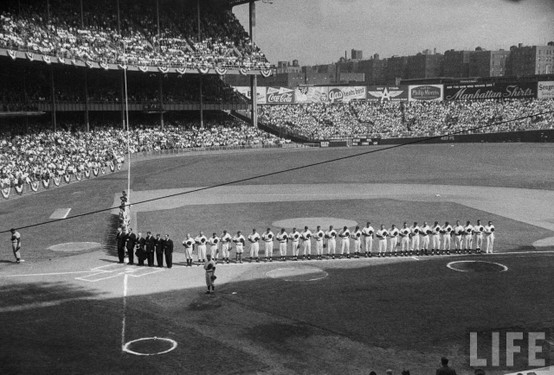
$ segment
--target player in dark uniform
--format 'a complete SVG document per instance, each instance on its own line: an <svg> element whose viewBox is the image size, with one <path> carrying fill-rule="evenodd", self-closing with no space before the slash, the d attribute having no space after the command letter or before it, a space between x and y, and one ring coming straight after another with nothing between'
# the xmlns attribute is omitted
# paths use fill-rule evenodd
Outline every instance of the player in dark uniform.
<svg viewBox="0 0 554 375"><path fill-rule="evenodd" d="M147 232L147 236L145 239L145 246L147 262L149 267L153 267L154 265L154 257L156 241L152 235L151 236L151 232Z"/></svg>
<svg viewBox="0 0 554 375"><path fill-rule="evenodd" d="M159 267L163 267L163 263L164 249L163 250L164 244L164 240L165 239L161 238L160 234L156 234L155 245L155 249L157 265Z"/></svg>
<svg viewBox="0 0 554 375"><path fill-rule="evenodd" d="M138 235L136 243L136 254L138 261L138 265L140 266L144 266L144 260L146 259L145 244L145 239L142 235L142 233L138 233Z"/></svg>
<svg viewBox="0 0 554 375"><path fill-rule="evenodd" d="M122 228L118 228L118 230L116 236L117 249L119 262L117 263L124 264L125 250L126 235L127 234L123 233Z"/></svg>
<svg viewBox="0 0 554 375"><path fill-rule="evenodd" d="M126 247L129 260L128 264L133 266L134 262L134 252L135 246L137 239L136 235L132 232L132 228L128 228L128 233L126 236Z"/></svg>
<svg viewBox="0 0 554 375"><path fill-rule="evenodd" d="M165 257L166 264L168 268L172 268L172 260L173 246L173 242L170 238L169 234L165 234L165 239L163 242L163 250Z"/></svg>

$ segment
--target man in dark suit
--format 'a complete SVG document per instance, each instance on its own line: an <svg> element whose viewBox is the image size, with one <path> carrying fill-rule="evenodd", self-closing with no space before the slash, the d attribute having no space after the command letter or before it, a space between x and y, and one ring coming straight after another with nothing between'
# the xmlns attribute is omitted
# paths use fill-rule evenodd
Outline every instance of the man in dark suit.
<svg viewBox="0 0 554 375"><path fill-rule="evenodd" d="M172 268L172 260L173 246L173 242L170 238L169 234L165 234L165 239L163 243L163 247L165 258L166 264L168 268Z"/></svg>
<svg viewBox="0 0 554 375"><path fill-rule="evenodd" d="M144 260L146 259L145 244L145 239L142 235L142 233L138 233L138 235L136 243L136 254L138 261L138 265L140 266L144 266Z"/></svg>
<svg viewBox="0 0 554 375"><path fill-rule="evenodd" d="M440 368L436 370L436 375L456 375L456 371L450 367L448 365L449 360L445 357L442 357L441 360L441 366Z"/></svg>
<svg viewBox="0 0 554 375"><path fill-rule="evenodd" d="M147 235L145 239L145 245L147 262L149 267L153 267L154 265L154 257L156 241L154 237L151 234L151 232L147 232Z"/></svg>
<svg viewBox="0 0 554 375"><path fill-rule="evenodd" d="M133 266L134 262L134 250L137 238L135 234L132 232L132 228L128 228L128 233L126 237L126 244L127 252L129 260L128 264Z"/></svg>
<svg viewBox="0 0 554 375"><path fill-rule="evenodd" d="M159 267L163 267L163 260L164 248L163 250L165 240L159 236L161 235L157 233L156 238L156 243L155 248L156 248L155 252L156 254L157 266Z"/></svg>
<svg viewBox="0 0 554 375"><path fill-rule="evenodd" d="M118 256L119 262L117 263L124 263L125 251L126 234L123 231L121 227L119 227L117 231L116 238Z"/></svg>

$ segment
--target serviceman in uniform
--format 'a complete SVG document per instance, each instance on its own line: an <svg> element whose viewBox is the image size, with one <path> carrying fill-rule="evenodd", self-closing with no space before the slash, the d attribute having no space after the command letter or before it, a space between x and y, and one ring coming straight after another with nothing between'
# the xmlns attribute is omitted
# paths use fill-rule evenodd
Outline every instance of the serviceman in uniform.
<svg viewBox="0 0 554 375"><path fill-rule="evenodd" d="M155 249L157 265L159 267L163 267L163 257L164 253L163 249L164 245L164 239L160 237L160 233L156 235L155 244Z"/></svg>
<svg viewBox="0 0 554 375"><path fill-rule="evenodd" d="M222 245L221 248L222 256L222 260L228 264L229 264L230 246L232 240L232 236L226 231L228 230L223 230L223 232L221 236L221 241Z"/></svg>
<svg viewBox="0 0 554 375"><path fill-rule="evenodd" d="M432 234L432 246L431 255L435 254L440 255L440 233L442 229L443 228L439 225L438 221L435 221L433 226L431 230Z"/></svg>
<svg viewBox="0 0 554 375"><path fill-rule="evenodd" d="M444 226L441 228L441 232L443 240L443 252L444 252L448 255L450 254L451 246L451 238L453 230L452 226L450 225L448 221L446 221Z"/></svg>
<svg viewBox="0 0 554 375"><path fill-rule="evenodd" d="M125 248L126 236L121 227L117 228L116 238L118 257L119 261L118 263L122 264L124 263L125 253Z"/></svg>
<svg viewBox="0 0 554 375"><path fill-rule="evenodd" d="M355 258L359 258L359 256L361 252L361 247L362 233L359 226L356 226L354 231L353 231L351 236L354 241L354 248Z"/></svg>
<svg viewBox="0 0 554 375"><path fill-rule="evenodd" d="M347 226L344 226L342 230L341 230L338 235L342 238L341 245L341 249L340 258L342 258L345 253L348 260L350 257L350 232Z"/></svg>
<svg viewBox="0 0 554 375"><path fill-rule="evenodd" d="M315 235L316 241L316 247L317 259L321 260L322 259L323 251L323 243L325 235L324 231L323 231L319 225L318 224Z"/></svg>
<svg viewBox="0 0 554 375"><path fill-rule="evenodd" d="M276 239L278 240L279 244L280 259L283 261L286 261L287 249L288 235L284 228L282 228L280 232L277 234Z"/></svg>
<svg viewBox="0 0 554 375"><path fill-rule="evenodd" d="M370 222L367 222L366 226L362 230L362 234L364 237L364 244L365 256L367 257L371 257L372 255L373 242L374 234L374 228L372 227Z"/></svg>
<svg viewBox="0 0 554 375"><path fill-rule="evenodd" d="M400 233L399 229L397 228L395 224L392 224L390 231L389 229L390 243L390 253L396 257L398 255L397 253L398 237Z"/></svg>
<svg viewBox="0 0 554 375"><path fill-rule="evenodd" d="M135 234L132 232L132 228L128 228L128 233L126 237L126 247L129 260L127 264L132 265L134 264L134 251L137 238Z"/></svg>
<svg viewBox="0 0 554 375"><path fill-rule="evenodd" d="M473 233L475 234L476 250L477 253L481 253L481 249L483 241L484 231L484 226L482 225L480 220L477 220L477 224L475 225L473 229Z"/></svg>
<svg viewBox="0 0 554 375"><path fill-rule="evenodd" d="M259 262L259 244L260 236L257 232L255 228L251 230L253 231L252 232L248 237L248 239L250 243L250 261L251 263L255 257L256 262Z"/></svg>
<svg viewBox="0 0 554 375"><path fill-rule="evenodd" d="M473 239L473 227L470 223L470 221L466 221L466 225L464 228L464 248L465 252L472 253Z"/></svg>
<svg viewBox="0 0 554 375"><path fill-rule="evenodd" d="M145 240L145 246L146 250L147 262L149 267L153 267L154 265L154 261L156 242L155 238L152 235L150 231L148 231Z"/></svg>
<svg viewBox="0 0 554 375"><path fill-rule="evenodd" d="M144 261L146 258L145 243L145 239L139 231L136 243L136 254L139 266L144 266Z"/></svg>
<svg viewBox="0 0 554 375"><path fill-rule="evenodd" d="M409 227L407 226L407 222L403 222L403 227L400 231L401 243L401 255L407 256L409 251L410 251L410 235L411 231Z"/></svg>
<svg viewBox="0 0 554 375"><path fill-rule="evenodd" d="M454 234L455 250L457 254L460 254L463 250L463 242L462 237L465 231L463 226L460 223L458 219L455 226L453 230Z"/></svg>
<svg viewBox="0 0 554 375"><path fill-rule="evenodd" d="M11 234L11 238L12 250L14 255L16 259L16 263L20 263L25 261L21 259L21 236L19 232L15 229L14 228L10 229ZM119 242L118 245L119 246ZM119 247L118 248L119 251Z"/></svg>
<svg viewBox="0 0 554 375"><path fill-rule="evenodd" d="M484 231L486 238L486 253L488 254L492 254L494 249L495 232L495 228L492 222L493 221L488 221L488 225L484 227Z"/></svg>
<svg viewBox="0 0 554 375"><path fill-rule="evenodd" d="M244 237L241 232L242 231L238 231L236 235L237 236L234 236L232 240L235 244L236 252L236 262L238 263L242 263L242 255L244 251L244 246L246 241Z"/></svg>
<svg viewBox="0 0 554 375"><path fill-rule="evenodd" d="M304 230L301 234L302 243L303 249L303 255L302 259L305 259L306 255L308 260L312 259L311 258L311 241L312 233L309 229L308 226L305 226Z"/></svg>
<svg viewBox="0 0 554 375"><path fill-rule="evenodd" d="M387 242L388 232L385 228L384 224L382 224L381 223L379 231L378 229L375 235L378 240L378 257L384 257L386 256L387 246Z"/></svg>
<svg viewBox="0 0 554 375"><path fill-rule="evenodd" d="M424 225L420 228L420 232L422 236L422 254L429 255L429 244L430 240L429 235L433 233L430 227L427 223L428 222L424 222Z"/></svg>
<svg viewBox="0 0 554 375"><path fill-rule="evenodd" d="M207 290L206 294L209 294L215 292L215 288L214 284L215 278L215 271L216 267L215 262L211 259L211 254L207 254L207 261L204 266L206 283L207 287L208 290Z"/></svg>
<svg viewBox="0 0 554 375"><path fill-rule="evenodd" d="M218 249L218 245L220 241L219 237L217 237L217 235L214 231L213 234L208 240L208 244L210 245L210 252L212 260L216 263L218 262L218 257L219 253Z"/></svg>
<svg viewBox="0 0 554 375"><path fill-rule="evenodd" d="M331 259L335 259L336 247L336 241L337 233L334 229L332 225L330 225L329 229L325 234L325 238L327 238L327 249L328 259L330 255Z"/></svg>
<svg viewBox="0 0 554 375"><path fill-rule="evenodd" d="M290 235L292 239L292 244L291 246L292 250L293 260L298 261L299 247L300 234L295 227L292 231Z"/></svg>
<svg viewBox="0 0 554 375"><path fill-rule="evenodd" d="M414 222L411 228L410 227L411 232L410 236L411 242L411 246L410 248L412 253L415 253L415 255L419 255L420 251L420 234L421 230L417 222Z"/></svg>
<svg viewBox="0 0 554 375"><path fill-rule="evenodd" d="M204 235L202 231L200 231L198 236L195 238L195 242L197 246L198 254L198 261L201 262L205 262L206 260L206 249L207 239L205 235Z"/></svg>
<svg viewBox="0 0 554 375"><path fill-rule="evenodd" d="M273 256L273 250L274 244L273 239L274 241L274 235L270 228L267 228L265 232L262 235L262 239L265 243L265 253L266 261L269 259L270 262L272 262Z"/></svg>
<svg viewBox="0 0 554 375"><path fill-rule="evenodd" d="M187 234L185 239L182 243L185 249L185 254L186 258L187 266L192 266L193 260L192 258L193 248L195 241L191 236L190 234Z"/></svg>
<svg viewBox="0 0 554 375"><path fill-rule="evenodd" d="M166 264L168 268L172 268L172 256L174 248L174 244L172 240L170 238L169 234L166 234L163 243L163 250Z"/></svg>

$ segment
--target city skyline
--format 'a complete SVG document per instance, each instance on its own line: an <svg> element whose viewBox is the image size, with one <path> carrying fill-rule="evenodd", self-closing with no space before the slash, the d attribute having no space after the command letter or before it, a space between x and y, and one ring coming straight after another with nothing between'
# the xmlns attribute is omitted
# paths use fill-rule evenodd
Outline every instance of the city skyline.
<svg viewBox="0 0 554 375"><path fill-rule="evenodd" d="M554 29L551 24L554 14L554 2L549 0L494 0L490 1L472 0L461 3L454 0L398 0L394 1L340 0L273 0L272 3L256 2L257 23L255 41L273 64L282 61L299 60L301 65L327 64L337 61L347 50L349 58L351 49L363 50L365 60L377 53L383 58L399 55L414 55L426 49L443 53L447 50L474 50L477 46L489 50L508 49L513 45L543 45L554 40ZM234 8L234 13L248 31L248 4Z"/></svg>

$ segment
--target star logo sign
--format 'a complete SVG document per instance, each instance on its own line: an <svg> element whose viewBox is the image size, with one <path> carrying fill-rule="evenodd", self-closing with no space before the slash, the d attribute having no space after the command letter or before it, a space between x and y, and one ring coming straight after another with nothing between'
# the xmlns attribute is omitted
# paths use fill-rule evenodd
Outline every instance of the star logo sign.
<svg viewBox="0 0 554 375"><path fill-rule="evenodd" d="M381 102L385 101L391 101L391 99L396 97L402 94L404 90L390 90L390 92L388 87L384 87L381 91L367 91L373 96L379 98Z"/></svg>

